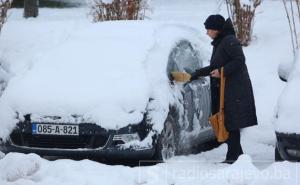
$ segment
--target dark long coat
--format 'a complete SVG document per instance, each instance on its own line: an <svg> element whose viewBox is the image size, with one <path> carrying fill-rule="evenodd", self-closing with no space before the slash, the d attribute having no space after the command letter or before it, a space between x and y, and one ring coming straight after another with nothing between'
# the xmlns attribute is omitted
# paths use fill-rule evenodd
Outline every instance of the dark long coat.
<svg viewBox="0 0 300 185"><path fill-rule="evenodd" d="M256 111L253 92L251 82L245 61L245 57L240 43L236 37L231 21L228 19L225 23L224 27L221 33L212 43L213 47L213 51L210 63L210 65L196 71L193 75L200 76L209 76L211 71L224 67L224 74L226 79L225 86L225 101L224 99L225 125L226 129L230 131L255 125L257 125L257 120ZM219 111L220 83L220 79L211 77L211 89L212 111L213 114Z"/></svg>

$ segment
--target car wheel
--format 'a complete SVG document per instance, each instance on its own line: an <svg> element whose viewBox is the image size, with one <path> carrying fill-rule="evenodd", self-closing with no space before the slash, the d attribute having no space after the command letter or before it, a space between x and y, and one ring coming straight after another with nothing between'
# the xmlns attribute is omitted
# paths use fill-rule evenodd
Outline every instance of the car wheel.
<svg viewBox="0 0 300 185"><path fill-rule="evenodd" d="M280 155L277 145L275 147L275 162L279 162L284 160L283 159Z"/></svg>
<svg viewBox="0 0 300 185"><path fill-rule="evenodd" d="M166 160L171 158L175 156L178 148L179 132L179 128L173 120L174 119L170 116L169 115L165 123L164 128L162 132L159 136L157 141L155 157L156 160L166 161Z"/></svg>

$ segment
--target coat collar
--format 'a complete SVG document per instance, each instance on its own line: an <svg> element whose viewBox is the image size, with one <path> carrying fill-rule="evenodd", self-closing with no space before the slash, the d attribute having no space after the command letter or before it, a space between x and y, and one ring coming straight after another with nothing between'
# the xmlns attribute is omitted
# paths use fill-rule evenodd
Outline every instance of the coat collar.
<svg viewBox="0 0 300 185"><path fill-rule="evenodd" d="M223 27L223 28L219 34L211 43L213 46L217 46L225 36L230 35L235 35L235 31L231 20L229 17L225 22L224 26Z"/></svg>
<svg viewBox="0 0 300 185"><path fill-rule="evenodd" d="M219 44L224 36L221 34L219 34L211 43L211 45L216 46Z"/></svg>

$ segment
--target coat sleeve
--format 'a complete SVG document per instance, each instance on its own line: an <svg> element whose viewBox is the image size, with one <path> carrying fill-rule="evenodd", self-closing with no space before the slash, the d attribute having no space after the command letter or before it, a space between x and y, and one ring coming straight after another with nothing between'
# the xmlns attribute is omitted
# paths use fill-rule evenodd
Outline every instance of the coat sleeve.
<svg viewBox="0 0 300 185"><path fill-rule="evenodd" d="M207 67L204 67L195 71L192 75L192 76L203 77L201 76L206 76L210 75L211 69L211 67L209 66L205 66Z"/></svg>
<svg viewBox="0 0 300 185"><path fill-rule="evenodd" d="M194 73L191 74L191 79L190 79L191 81L196 80L200 77L207 76L209 75L211 70L210 71L211 67L209 66L196 70Z"/></svg>
<svg viewBox="0 0 300 185"><path fill-rule="evenodd" d="M229 76L233 73L237 71L242 68L245 63L245 57L243 52L242 47L240 43L237 39L229 39L225 42L224 49L226 53L229 57L230 59L227 64L224 65L224 74L225 76Z"/></svg>

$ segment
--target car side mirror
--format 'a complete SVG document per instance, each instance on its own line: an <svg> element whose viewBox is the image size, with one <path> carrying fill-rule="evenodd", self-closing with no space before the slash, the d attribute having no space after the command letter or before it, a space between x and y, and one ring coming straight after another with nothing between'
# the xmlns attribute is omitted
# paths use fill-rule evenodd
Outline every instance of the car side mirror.
<svg viewBox="0 0 300 185"><path fill-rule="evenodd" d="M294 63L292 62L288 62L290 63L281 63L278 68L278 75L280 79L281 80L285 82L287 82Z"/></svg>
<svg viewBox="0 0 300 185"><path fill-rule="evenodd" d="M286 81L288 80L283 77L279 75L280 80L284 82L288 82Z"/></svg>

